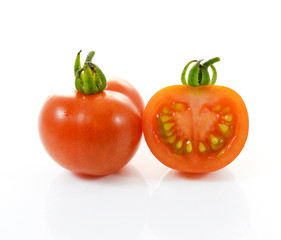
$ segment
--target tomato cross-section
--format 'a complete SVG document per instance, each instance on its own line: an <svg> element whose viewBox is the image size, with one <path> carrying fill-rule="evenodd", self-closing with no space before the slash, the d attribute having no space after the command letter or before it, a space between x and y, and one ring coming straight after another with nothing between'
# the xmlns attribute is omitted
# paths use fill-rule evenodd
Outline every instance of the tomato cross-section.
<svg viewBox="0 0 281 240"><path fill-rule="evenodd" d="M143 119L143 130L146 141L151 151L157 159L167 166L174 169L186 172L208 172L217 170L227 165L236 158L242 149L246 141L248 133L248 115L246 107L241 97L233 90L225 87L217 86L205 86L195 87L176 85L162 89L151 98L145 109Z"/></svg>

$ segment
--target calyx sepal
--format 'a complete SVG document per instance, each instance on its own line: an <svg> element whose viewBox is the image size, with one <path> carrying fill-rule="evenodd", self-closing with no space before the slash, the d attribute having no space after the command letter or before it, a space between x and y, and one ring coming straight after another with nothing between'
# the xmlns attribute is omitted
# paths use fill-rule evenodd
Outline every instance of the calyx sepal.
<svg viewBox="0 0 281 240"><path fill-rule="evenodd" d="M92 63L92 60L95 54L95 52L94 51L90 51L87 56L84 64L82 68L81 69L80 55L81 51L79 51L76 58L74 66L75 82L75 86L78 92L83 93L88 95L90 94L94 94L103 91L106 87L107 83L106 82L106 78L105 76L98 66Z"/></svg>
<svg viewBox="0 0 281 240"><path fill-rule="evenodd" d="M183 70L181 77L181 81L183 85L187 85L195 87L207 85L214 85L216 81L217 77L217 73L216 68L212 65L220 60L221 59L217 57L209 60L202 64L200 63L204 60L193 60L187 63ZM188 75L187 80L186 78L186 74L187 70L191 63L195 63L191 68ZM212 78L210 78L210 75L208 71L208 67L211 67L212 73Z"/></svg>

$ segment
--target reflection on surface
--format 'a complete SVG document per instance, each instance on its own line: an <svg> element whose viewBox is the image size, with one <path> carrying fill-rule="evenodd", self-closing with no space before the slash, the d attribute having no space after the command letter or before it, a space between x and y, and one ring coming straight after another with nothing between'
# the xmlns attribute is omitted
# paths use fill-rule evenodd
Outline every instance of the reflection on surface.
<svg viewBox="0 0 281 240"><path fill-rule="evenodd" d="M78 176L65 171L60 174L52 183L47 197L46 216L48 225L55 239L81 239L85 240L90 239L95 239L99 240L108 239L135 239L141 231L144 225L146 214L148 195L148 190L145 182L140 173L134 167L129 165L124 168L116 174L102 177L88 177Z"/></svg>
<svg viewBox="0 0 281 240"><path fill-rule="evenodd" d="M160 186L153 194L150 204L148 216L148 223L150 228L159 238L170 240L175 239L179 240L183 239L202 240L206 239L225 240L238 239L249 227L249 219L246 199L235 179L229 170L225 169L214 173L206 174L185 174L174 171L169 171L162 180Z"/></svg>

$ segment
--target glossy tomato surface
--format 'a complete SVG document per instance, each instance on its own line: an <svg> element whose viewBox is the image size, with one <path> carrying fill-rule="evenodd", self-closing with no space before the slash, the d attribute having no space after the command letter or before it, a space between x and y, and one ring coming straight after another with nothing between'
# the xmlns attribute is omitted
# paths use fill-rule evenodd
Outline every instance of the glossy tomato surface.
<svg viewBox="0 0 281 240"><path fill-rule="evenodd" d="M68 96L53 95L47 99L40 113L39 120L39 131L40 137L45 148L51 157L58 163L65 168L76 173L92 175L105 175L115 172L127 164L133 156L138 148L142 132L141 114L131 100L126 96L117 92L109 91L104 91L96 94L87 95L76 92Z"/></svg>
<svg viewBox="0 0 281 240"><path fill-rule="evenodd" d="M144 103L142 98L140 94L132 84L121 78L117 77L109 76L111 77L107 77L107 85L106 90L116 91L117 92L121 93L130 98L137 107L142 115L144 108Z"/></svg>
<svg viewBox="0 0 281 240"><path fill-rule="evenodd" d="M241 97L232 89L220 86L206 86L194 87L179 85L163 88L153 96L148 103L144 111L143 118L143 128L144 136L149 148L156 158L168 167L185 172L211 172L223 168L235 159L244 147L248 134L249 123L247 109Z"/></svg>

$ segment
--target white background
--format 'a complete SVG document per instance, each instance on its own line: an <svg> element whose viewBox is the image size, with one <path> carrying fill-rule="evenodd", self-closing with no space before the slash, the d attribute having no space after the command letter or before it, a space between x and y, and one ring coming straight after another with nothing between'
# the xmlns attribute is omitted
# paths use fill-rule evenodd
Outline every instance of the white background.
<svg viewBox="0 0 281 240"><path fill-rule="evenodd" d="M231 239L281 239L281 206L280 185L281 181L280 130L280 25L281 19L279 1L270 0L264 1L221 1L217 0L209 1L164 1L143 0L139 1L53 1L1 1L0 24L1 28L0 51L1 86L0 103L0 195L0 239L56 240L87 239L157 240L184 239ZM63 169L50 159L40 142L37 130L38 113L46 97L51 94L74 90L73 64L77 53L82 48L82 61L90 50L96 50L94 61L106 74L122 77L133 84L147 102L155 92L168 85L180 84L180 74L186 63L193 59L207 59L218 56L222 59L216 66L218 73L217 85L227 86L237 91L243 98L249 111L250 123L249 137L245 147L235 161L222 170L205 175L184 175L167 168L157 161L150 152L143 138L140 149L128 165L116 174L101 178L80 178Z"/></svg>

